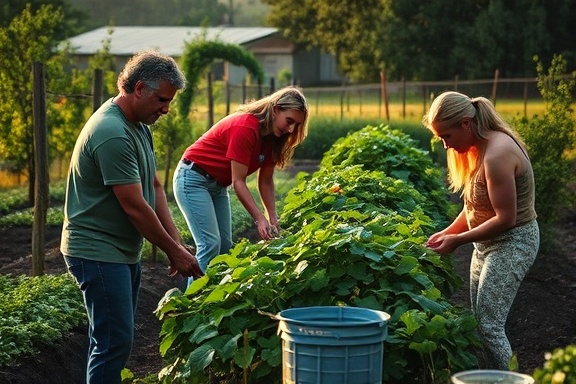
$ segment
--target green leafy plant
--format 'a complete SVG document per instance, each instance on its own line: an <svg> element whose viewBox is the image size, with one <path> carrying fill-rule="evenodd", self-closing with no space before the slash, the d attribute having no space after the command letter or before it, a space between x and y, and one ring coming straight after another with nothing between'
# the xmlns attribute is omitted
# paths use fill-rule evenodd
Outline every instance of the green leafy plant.
<svg viewBox="0 0 576 384"><path fill-rule="evenodd" d="M419 218L377 214L373 216L353 211L343 211L312 222L299 231L263 245L243 243L236 246L229 255L221 255L212 262L206 276L195 281L184 295L175 290L168 295L157 311L163 321L161 352L172 363L161 372L167 382L182 380L201 383L206 377L205 367L214 372L230 372L231 368L249 369L251 382L265 377L271 381L279 377L280 341L276 333L277 323L264 314L292 307L345 304L388 311L391 315L389 344L386 348L385 375L399 379L408 375L421 375L421 364L409 365L420 353L415 345L411 346L410 333L395 333L399 318L413 308L425 324L437 315L447 319L445 326L450 329L456 318L468 318L468 324L475 324L465 310L452 307L441 291L458 280L448 267L445 260L425 249L421 244L422 235L418 228ZM456 366L463 362L474 364L474 358L460 347L476 343L470 328L456 327L457 332L462 332L461 340L444 339L445 333L421 332L427 342L436 345L438 349L435 366L440 370L449 368L441 361L447 361ZM446 351L460 357L459 361L446 355Z"/></svg>
<svg viewBox="0 0 576 384"><path fill-rule="evenodd" d="M22 208L28 206L28 191L23 188L14 188L16 189L11 189L0 192L0 214L5 214L10 212L13 210Z"/></svg>
<svg viewBox="0 0 576 384"><path fill-rule="evenodd" d="M534 371L533 376L537 384L576 384L576 345L569 345L564 348L559 348L550 353L546 353L544 367L538 368Z"/></svg>
<svg viewBox="0 0 576 384"><path fill-rule="evenodd" d="M63 333L82 323L87 319L82 299L77 287L69 275L62 275L49 275L38 277L30 277L24 276L16 277L0 275L0 366L10 364L19 356L36 352L42 343L47 343L61 338Z"/></svg>
<svg viewBox="0 0 576 384"><path fill-rule="evenodd" d="M529 119L525 117L513 120L518 131L527 145L534 171L536 199L535 203L542 234L541 248L546 249L553 244L551 236L552 225L567 208L573 206L575 199L573 185L576 180L573 172L574 160L573 152L576 147L575 121L573 115L574 92L576 88L576 73L566 76L566 61L560 56L555 56L547 71L536 56L538 79L538 88L546 104L546 110L541 117L536 115Z"/></svg>
<svg viewBox="0 0 576 384"><path fill-rule="evenodd" d="M378 126L367 126L360 130L338 140L326 153L321 163L322 172L331 173L336 169L353 165L361 165L366 171L377 170L392 178L402 180L412 186L426 198L427 213L434 218L438 226L446 225L446 218L454 217L457 212L456 207L449 202L448 193L442 173L437 164L433 162L427 151L423 150L419 144L407 134L397 129L393 129L389 126L382 124Z"/></svg>
<svg viewBox="0 0 576 384"><path fill-rule="evenodd" d="M216 376L220 382L276 382L280 379L281 344L274 315L285 308L327 305L348 305L381 310L391 314L388 338L385 343L384 379L393 382L415 377L425 382L446 382L452 370L468 369L477 366L476 359L467 349L480 345L474 331L476 324L469 310L451 305L447 298L462 282L454 271L450 257L441 257L423 246L425 235L435 224L426 213L432 212L432 206L425 204L429 196L415 189L410 182L394 178L379 170L365 170L361 164L331 167L330 172L320 171L309 179L303 175L298 185L287 195L282 216L284 229L278 239L257 244L242 241L226 255L220 255L213 260L205 276L194 281L184 294L177 289L167 293L156 312L163 323L160 349L168 364L159 375L164 382L202 383ZM397 144L399 153L404 151L407 141ZM370 151L379 152L371 146L364 148L369 159ZM427 172L429 167L422 167L419 172Z"/></svg>
<svg viewBox="0 0 576 384"><path fill-rule="evenodd" d="M27 189L23 188L14 188L0 192L0 226L27 225L32 225L34 218L34 209L28 207L27 194ZM51 183L49 196L51 206L47 213L47 224L53 226L58 226L62 225L63 219L63 215L62 204L64 200L65 190L65 182Z"/></svg>
<svg viewBox="0 0 576 384"><path fill-rule="evenodd" d="M310 159L321 160L325 154L337 140L360 129L369 124L376 124L375 118L350 118L340 119L336 117L331 117L324 115L322 116L311 116L309 122L307 138L295 149L294 156L295 159Z"/></svg>
<svg viewBox="0 0 576 384"><path fill-rule="evenodd" d="M20 210L6 215L0 218L0 226L30 226L34 221L34 208L29 208L24 210ZM49 207L47 214L47 219L46 224L49 226L61 226L63 222L63 206L57 207Z"/></svg>

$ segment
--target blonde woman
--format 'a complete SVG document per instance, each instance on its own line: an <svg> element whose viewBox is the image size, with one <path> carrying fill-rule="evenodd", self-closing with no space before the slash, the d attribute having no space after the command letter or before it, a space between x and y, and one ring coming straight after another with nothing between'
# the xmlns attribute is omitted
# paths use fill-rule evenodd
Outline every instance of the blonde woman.
<svg viewBox="0 0 576 384"><path fill-rule="evenodd" d="M537 255L540 240L534 205L534 180L532 167L525 146L515 132L499 115L490 101L483 97L472 98L457 92L444 92L435 99L422 123L441 141L446 149L450 187L455 192L460 192L464 202L463 210L448 227L430 237L425 245L441 254L450 253L463 244L473 243L474 247L470 269L470 295L472 309L479 325L479 330L487 352L487 368L508 369L512 350L505 332L506 319L521 282Z"/></svg>
<svg viewBox="0 0 576 384"><path fill-rule="evenodd" d="M261 99L242 105L232 114L219 121L194 143L186 149L175 171L173 185L176 201L186 220L195 242L197 250L196 256L203 272L214 257L229 250L232 244L231 212L228 186L233 188L239 200L253 219L261 238L265 240L271 239L278 233L279 225L275 205L275 193L273 177L275 168L286 166L291 159L295 147L301 143L307 135L308 113L307 100L298 88L287 87ZM264 212L260 210L246 184L246 177L258 170L258 189Z"/></svg>

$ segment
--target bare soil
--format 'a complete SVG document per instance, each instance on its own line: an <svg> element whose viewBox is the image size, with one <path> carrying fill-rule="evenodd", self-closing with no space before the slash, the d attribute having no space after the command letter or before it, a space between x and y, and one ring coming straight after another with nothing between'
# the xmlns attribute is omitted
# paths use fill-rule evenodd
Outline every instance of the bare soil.
<svg viewBox="0 0 576 384"><path fill-rule="evenodd" d="M555 229L557 245L551 252L540 254L522 284L508 319L507 330L512 346L518 357L521 372L531 374L535 368L543 366L545 353L561 347L576 343L576 260L576 212L567 212L565 218L559 222ZM83 383L86 357L87 343L86 329L82 327L71 332L60 341L52 345L45 345L37 355L22 358L13 367L0 367L0 383L25 384L69 384ZM183 278L170 278L167 274L167 266L162 263L143 262L142 286L136 319L135 344L127 367L139 378L159 372L163 365L159 352L159 335L161 324L153 313L159 301L167 290L184 284ZM14 227L0 230L0 274L30 275L31 269L31 228ZM47 274L65 273L65 265L58 249L60 228L49 228L46 235L46 247L45 270ZM455 303L468 305L468 271L471 247L463 247L456 252L456 269L465 281L463 288L452 297Z"/></svg>
<svg viewBox="0 0 576 384"><path fill-rule="evenodd" d="M0 383L23 384L51 384L84 383L86 358L88 344L87 327L78 327L67 334L64 339L52 345L43 345L39 354L21 359L12 367L0 367ZM159 350L159 336L161 324L153 312L166 291L175 287L184 287L185 281L182 277L169 277L166 263L154 263L146 261L142 267L142 282L136 317L135 344L127 366L137 378L142 378L152 373L158 373L163 366ZM32 266L31 255L31 229L27 227L13 227L0 230L0 274L30 275ZM66 272L66 267L58 247L61 233L60 228L49 228L46 235L45 274L61 274Z"/></svg>

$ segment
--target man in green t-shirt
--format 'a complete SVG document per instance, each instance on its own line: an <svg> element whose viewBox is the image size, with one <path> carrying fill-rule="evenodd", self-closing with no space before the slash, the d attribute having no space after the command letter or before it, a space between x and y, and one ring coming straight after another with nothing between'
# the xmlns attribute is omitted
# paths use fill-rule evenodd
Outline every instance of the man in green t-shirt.
<svg viewBox="0 0 576 384"><path fill-rule="evenodd" d="M147 51L136 55L129 60L117 80L119 95L105 102L87 121L77 140L71 160L66 193L65 214L61 243L61 247L68 269L82 291L89 321L89 346L86 378L88 383L114 384L122 382L120 374L128 360L134 337L134 318L140 285L141 268L140 259L144 238L166 253L170 263L170 275L200 277L202 273L196 260L180 242L180 237L169 211L166 197L156 174L156 162L151 133L148 126L169 111L169 106L177 91L185 87L185 78L173 59L157 52Z"/></svg>

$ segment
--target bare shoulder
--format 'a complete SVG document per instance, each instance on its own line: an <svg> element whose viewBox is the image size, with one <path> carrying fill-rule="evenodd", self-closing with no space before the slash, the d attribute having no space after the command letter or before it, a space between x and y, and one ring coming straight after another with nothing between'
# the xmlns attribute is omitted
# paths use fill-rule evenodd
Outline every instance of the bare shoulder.
<svg viewBox="0 0 576 384"><path fill-rule="evenodd" d="M512 137L507 134L503 132L497 131L491 131L489 134L486 147L486 155L492 155L499 156L509 154L521 154L522 152L520 145Z"/></svg>
<svg viewBox="0 0 576 384"><path fill-rule="evenodd" d="M498 167L501 167L505 164L514 169L515 173L522 172L526 169L526 158L519 143L518 143L509 135L503 132L493 131L488 138L488 140L484 157L484 161L494 164L499 164Z"/></svg>

